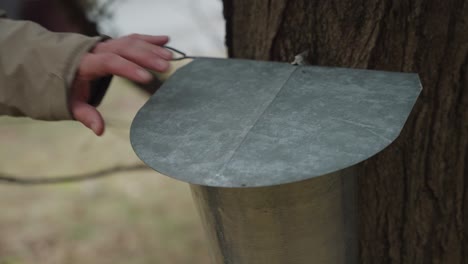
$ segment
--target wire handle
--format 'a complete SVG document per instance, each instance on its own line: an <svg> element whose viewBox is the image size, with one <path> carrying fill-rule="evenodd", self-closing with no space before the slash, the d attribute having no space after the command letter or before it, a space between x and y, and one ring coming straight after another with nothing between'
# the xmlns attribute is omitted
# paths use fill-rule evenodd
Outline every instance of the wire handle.
<svg viewBox="0 0 468 264"><path fill-rule="evenodd" d="M183 52L179 50L169 46L164 46L164 48L168 49L180 55L181 55L181 57L173 58L172 61L177 61L187 59L193 58L195 57L188 56Z"/></svg>

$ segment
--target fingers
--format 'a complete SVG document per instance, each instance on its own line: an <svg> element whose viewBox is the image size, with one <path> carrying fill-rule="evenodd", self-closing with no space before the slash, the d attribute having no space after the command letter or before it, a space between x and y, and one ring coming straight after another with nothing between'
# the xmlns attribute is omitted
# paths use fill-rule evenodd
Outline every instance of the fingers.
<svg viewBox="0 0 468 264"><path fill-rule="evenodd" d="M162 46L168 43L169 41L169 37L167 36L156 36L140 34L133 34L128 36L131 38L138 39L139 39L152 44Z"/></svg>
<svg viewBox="0 0 468 264"><path fill-rule="evenodd" d="M104 120L98 111L92 106L87 103L89 95L89 81L109 75L117 75L138 82L149 82L153 77L145 68L160 72L164 72L168 70L170 66L168 60L172 60L172 52L162 47L170 40L167 36L155 36L138 34L134 34L121 38L108 40L97 44L90 53L85 54L82 58L73 84L74 90L71 101L72 113L75 119L94 131L95 135L101 135L104 131Z"/></svg>
<svg viewBox="0 0 468 264"><path fill-rule="evenodd" d="M94 54L90 53L83 56L78 72L81 79L91 80L102 76L111 75L115 75L123 77L129 79L133 81L145 83L150 81L152 79L152 75L142 67L137 64L115 54L111 53L106 53Z"/></svg>
<svg viewBox="0 0 468 264"><path fill-rule="evenodd" d="M128 60L136 63L144 67L160 72L165 72L169 67L168 60L172 59L172 53L169 51L159 46L152 45L140 40L132 40L132 43L123 48L119 46L122 43L118 43L109 46L109 50L113 49L114 53Z"/></svg>
<svg viewBox="0 0 468 264"><path fill-rule="evenodd" d="M168 70L170 65L167 61L172 59L172 52L160 46L164 43L167 43L168 39L166 36L152 36L135 34L129 36L100 43L94 48L93 53L99 54L102 53L113 53L122 57L143 67L160 72L164 72Z"/></svg>
<svg viewBox="0 0 468 264"><path fill-rule="evenodd" d="M88 104L89 94L89 81L101 76L116 75L138 82L146 82L151 80L152 75L143 68L132 62L112 53L94 54L90 53L83 56L78 70L77 77L75 78L71 93L71 111L74 119L80 122L84 125L92 130L96 135L100 136L104 133L105 125L103 118L96 108Z"/></svg>
<svg viewBox="0 0 468 264"><path fill-rule="evenodd" d="M92 130L96 135L101 136L104 132L104 121L100 113L92 106L84 102L80 101L72 101L71 106L71 110L73 115L76 120L80 122L84 125Z"/></svg>
<svg viewBox="0 0 468 264"><path fill-rule="evenodd" d="M166 60L172 60L173 56L173 53L170 51L160 46L154 46L154 48L150 50L162 58Z"/></svg>

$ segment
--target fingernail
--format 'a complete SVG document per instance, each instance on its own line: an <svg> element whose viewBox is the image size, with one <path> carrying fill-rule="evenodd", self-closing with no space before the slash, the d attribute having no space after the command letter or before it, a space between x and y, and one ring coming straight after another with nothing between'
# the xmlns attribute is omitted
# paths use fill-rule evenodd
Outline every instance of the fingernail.
<svg viewBox="0 0 468 264"><path fill-rule="evenodd" d="M148 81L152 79L152 75L147 71L142 69L138 69L137 71L137 75L144 81Z"/></svg>
<svg viewBox="0 0 468 264"><path fill-rule="evenodd" d="M93 122L93 124L92 122L90 126L92 130L92 131L96 133L97 135L98 125L97 123Z"/></svg>
<svg viewBox="0 0 468 264"><path fill-rule="evenodd" d="M164 54L162 54L165 58L170 59L172 59L173 55L173 53L165 49L163 49L162 52Z"/></svg>
<svg viewBox="0 0 468 264"><path fill-rule="evenodd" d="M162 70L166 70L169 66L169 63L168 62L164 60L159 60L159 59L155 61L155 66L160 69Z"/></svg>

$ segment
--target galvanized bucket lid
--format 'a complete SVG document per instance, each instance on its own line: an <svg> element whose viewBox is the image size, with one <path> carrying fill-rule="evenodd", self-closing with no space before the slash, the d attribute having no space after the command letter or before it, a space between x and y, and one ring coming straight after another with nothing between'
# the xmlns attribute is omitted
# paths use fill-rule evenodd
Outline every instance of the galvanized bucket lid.
<svg viewBox="0 0 468 264"><path fill-rule="evenodd" d="M231 59L196 59L176 72L140 110L133 121L131 129L131 142L135 152L148 166L165 175L194 184L221 187L260 187L295 182L327 174L351 166L367 159L379 152L397 138L421 90L421 86L417 74L309 66L295 66L284 63Z"/></svg>

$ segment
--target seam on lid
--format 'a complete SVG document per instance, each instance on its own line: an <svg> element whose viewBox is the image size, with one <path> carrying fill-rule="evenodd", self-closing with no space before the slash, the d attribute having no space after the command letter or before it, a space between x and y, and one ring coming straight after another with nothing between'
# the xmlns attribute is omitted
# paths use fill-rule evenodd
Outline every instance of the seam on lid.
<svg viewBox="0 0 468 264"><path fill-rule="evenodd" d="M287 78L275 94L271 100L266 106L261 113L254 122L246 131L243 136L241 141L240 142L233 151L229 158L219 170L216 174L216 176L223 176L225 170L228 165L230 164L238 150L243 144L253 128L257 125L259 121L265 114L272 104L277 98L279 94L283 89L287 83L288 82L299 67L297 65Z"/></svg>

